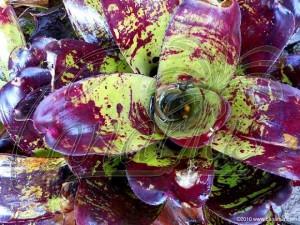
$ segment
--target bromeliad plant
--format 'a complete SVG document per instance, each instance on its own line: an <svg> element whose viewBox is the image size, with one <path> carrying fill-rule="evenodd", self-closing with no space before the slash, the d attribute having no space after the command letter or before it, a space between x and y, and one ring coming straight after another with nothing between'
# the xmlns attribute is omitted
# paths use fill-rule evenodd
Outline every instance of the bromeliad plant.
<svg viewBox="0 0 300 225"><path fill-rule="evenodd" d="M275 63L298 25L299 8L297 1L275 1L155 0L111 0L91 1L65 0L64 4L75 29L85 41L65 39L59 40L44 37L36 38L26 48L16 20L11 7L1 3L0 32L9 37L13 36L18 42L6 37L3 51L7 53L0 55L4 85L0 91L1 120L10 136L27 156L0 155L1 168L0 191L0 223L24 223L49 224L55 214L73 212L77 225L96 224L151 224L161 212L167 209L165 202L169 201L173 203L172 207L193 209L202 207L204 215L196 214L198 224L260 224L273 214L273 209L287 200L291 190L290 180L299 180L300 136L298 122L300 118L300 90L269 78L269 74L279 74L278 67L282 61ZM55 157L47 158L47 152L56 152ZM194 218L185 218L177 223L183 224ZM164 219L160 218L154 223L158 224ZM8 52L19 46L8 56Z"/></svg>

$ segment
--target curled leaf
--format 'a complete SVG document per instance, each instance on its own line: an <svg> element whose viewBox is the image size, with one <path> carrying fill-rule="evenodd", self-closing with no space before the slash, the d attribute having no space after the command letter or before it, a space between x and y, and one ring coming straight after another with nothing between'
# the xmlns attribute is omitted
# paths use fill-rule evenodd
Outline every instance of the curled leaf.
<svg viewBox="0 0 300 225"><path fill-rule="evenodd" d="M272 68L271 72L270 70L271 75L282 82L289 84L295 87L300 88L300 75L299 77L300 71L300 56L297 54L291 54L293 55L283 56L281 57Z"/></svg>
<svg viewBox="0 0 300 225"><path fill-rule="evenodd" d="M137 153L131 162L129 162L126 168L130 187L138 198L151 205L158 205L164 202L169 198L173 199L181 204L192 207L199 207L203 205L208 198L213 179L213 170L209 156L209 149L201 150L192 150L187 149L181 150L183 154L179 152L173 151L165 146L152 145Z"/></svg>

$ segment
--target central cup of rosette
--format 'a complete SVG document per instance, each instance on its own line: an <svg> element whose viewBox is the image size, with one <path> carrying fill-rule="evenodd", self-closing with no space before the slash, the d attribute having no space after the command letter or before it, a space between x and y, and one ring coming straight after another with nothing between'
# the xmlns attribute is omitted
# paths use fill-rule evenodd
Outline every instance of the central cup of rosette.
<svg viewBox="0 0 300 225"><path fill-rule="evenodd" d="M208 144L216 131L220 129L224 125L228 119L230 114L230 106L227 101L222 98L219 94L211 90L206 89L190 84L177 83L179 84L164 85L158 88L154 103L154 119L157 126L164 134L172 139L176 143L184 147L197 148Z"/></svg>

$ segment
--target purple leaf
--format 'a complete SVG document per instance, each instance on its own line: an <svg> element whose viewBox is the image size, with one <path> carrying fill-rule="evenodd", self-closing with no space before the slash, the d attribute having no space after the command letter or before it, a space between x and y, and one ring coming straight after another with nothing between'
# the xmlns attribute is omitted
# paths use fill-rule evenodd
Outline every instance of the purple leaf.
<svg viewBox="0 0 300 225"><path fill-rule="evenodd" d="M216 91L223 90L234 75L239 59L241 39L240 30L240 13L239 6L235 0L229 0L220 2L216 1L208 1L186 0L177 8L174 14L167 30L160 59L158 73L158 86L169 85L174 83L187 84L195 84Z"/></svg>
<svg viewBox="0 0 300 225"><path fill-rule="evenodd" d="M152 145L136 154L131 162L129 162L126 169L130 187L138 198L151 205L157 205L163 203L169 197L182 204L189 205L193 207L200 207L205 203L208 198L213 179L213 168L208 157L210 151L202 150L195 150L195 151L186 149L181 151L184 155L169 149L166 146Z"/></svg>
<svg viewBox="0 0 300 225"><path fill-rule="evenodd" d="M139 225L150 225L156 218L159 214L163 206L151 206L144 203L136 198L122 178L115 178L111 181L105 178L96 178L94 179L85 179L80 182L76 198L75 211L75 217L78 225L95 224L101 224L118 225L122 224Z"/></svg>
<svg viewBox="0 0 300 225"><path fill-rule="evenodd" d="M279 2L275 0L266 1L260 0L248 1L238 0L241 8L242 18L241 28L242 40L241 62L247 75L261 75L268 71L268 70L277 59L293 33L295 28L295 19L293 14Z"/></svg>
<svg viewBox="0 0 300 225"><path fill-rule="evenodd" d="M212 142L212 148L213 148L225 154L266 171L285 177L289 179L299 180L300 176L300 169L298 165L300 158L300 137L298 121L300 121L300 90L284 84L266 79L259 78L238 77L232 81L223 94L224 98L228 100L232 107L231 118L221 130L217 132Z"/></svg>
<svg viewBox="0 0 300 225"><path fill-rule="evenodd" d="M163 38L169 21L175 7L179 4L180 0L155 0L157 1L149 0L130 0L126 1L116 0L103 0L101 1L104 13L113 36L117 44L135 73L146 75L155 75L161 50Z"/></svg>
<svg viewBox="0 0 300 225"><path fill-rule="evenodd" d="M155 79L133 74L115 74L107 76L101 76L85 79L62 88L47 96L39 105L36 110L33 118L35 127L44 135L47 146L63 154L75 156L82 156L88 154L112 155L135 152L164 137L156 132L148 111L150 105L151 97L155 91Z"/></svg>
<svg viewBox="0 0 300 225"><path fill-rule="evenodd" d="M290 55L281 57L272 68L270 72L273 77L281 81L282 82L289 84L295 87L300 88L300 55L296 54L292 54Z"/></svg>

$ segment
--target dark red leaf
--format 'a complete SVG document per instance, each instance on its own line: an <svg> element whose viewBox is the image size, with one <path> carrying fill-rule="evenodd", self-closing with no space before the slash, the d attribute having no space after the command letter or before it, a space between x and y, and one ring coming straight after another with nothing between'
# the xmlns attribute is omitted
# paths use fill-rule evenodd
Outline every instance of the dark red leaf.
<svg viewBox="0 0 300 225"><path fill-rule="evenodd" d="M167 148L166 146L152 145L138 153L134 157L132 161L128 163L126 168L130 187L139 198L145 202L152 205L157 205L162 203L169 197L182 204L189 205L193 207L199 207L203 205L208 198L213 179L213 168L209 159L209 151L205 150L189 150L185 149L181 151L190 157L182 155Z"/></svg>
<svg viewBox="0 0 300 225"><path fill-rule="evenodd" d="M88 154L113 155L134 152L144 148L154 142L163 138L156 130L148 112L150 104L151 98L155 91L155 79L133 74L114 74L112 75L95 77L79 81L58 90L46 97L38 106L33 119L35 126L45 137L46 142L49 147L63 154L75 156L82 156Z"/></svg>
<svg viewBox="0 0 300 225"><path fill-rule="evenodd" d="M299 131L300 111L300 90L278 82L262 78L238 77L232 81L223 94L224 98L228 100L232 107L231 118L221 130L217 132L212 142L212 147L217 150L225 154L266 171L289 179L300 180L300 169L298 165L300 158L300 135Z"/></svg>
<svg viewBox="0 0 300 225"><path fill-rule="evenodd" d="M118 178L114 177L112 181L105 178L85 179L80 182L76 198L75 215L77 225L98 224L121 225L125 224L136 225L150 225L156 218L159 214L163 206L151 206L144 203L135 197L126 183L123 183L122 178Z"/></svg>
<svg viewBox="0 0 300 225"><path fill-rule="evenodd" d="M128 63L131 65L134 72L145 75L155 75L156 73L164 35L170 19L175 7L179 4L180 0L140 0L142 1L130 0L125 1L119 0L103 0L101 1L104 13L113 36L122 53L123 53Z"/></svg>
<svg viewBox="0 0 300 225"><path fill-rule="evenodd" d="M242 0L238 0L241 7L242 19L241 27L242 41L241 62L245 70L245 74L252 75L263 74L268 70L277 59L293 33L295 28L295 19L293 14L278 1L274 0L267 1L261 0L246 1Z"/></svg>

